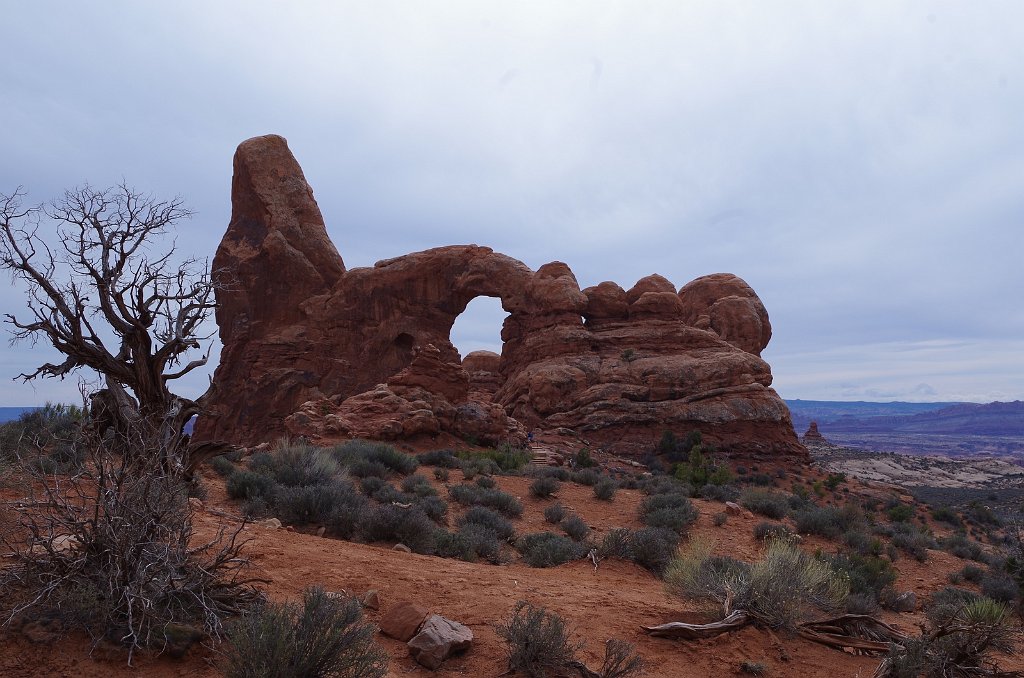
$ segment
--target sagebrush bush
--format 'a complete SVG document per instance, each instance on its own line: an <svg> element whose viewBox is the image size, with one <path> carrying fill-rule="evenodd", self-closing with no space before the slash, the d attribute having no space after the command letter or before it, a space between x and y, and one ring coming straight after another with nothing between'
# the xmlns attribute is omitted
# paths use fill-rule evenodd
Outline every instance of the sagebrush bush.
<svg viewBox="0 0 1024 678"><path fill-rule="evenodd" d="M448 482L450 475L450 471L446 468L435 468L433 472L435 479L441 482Z"/></svg>
<svg viewBox="0 0 1024 678"><path fill-rule="evenodd" d="M476 480L476 485L482 488L487 489L491 489L496 487L496 482L492 476L479 476Z"/></svg>
<svg viewBox="0 0 1024 678"><path fill-rule="evenodd" d="M542 568L560 565L581 558L586 554L587 550L583 545L571 539L549 532L526 534L516 541L516 547L522 555L523 559L529 566Z"/></svg>
<svg viewBox="0 0 1024 678"><path fill-rule="evenodd" d="M772 539L767 544L762 558L751 566L729 558L711 556L710 549L706 544L691 542L688 552L670 564L664 577L671 590L683 595L714 604L720 607L731 603L733 609L743 610L768 626L792 629L807 618L812 609L833 610L840 608L848 593L848 582L827 563L816 559L787 542Z"/></svg>
<svg viewBox="0 0 1024 678"><path fill-rule="evenodd" d="M250 470L271 477L278 484L291 487L300 487L328 483L339 474L339 466L329 452L304 443L296 444L281 441L271 452L254 455L250 462Z"/></svg>
<svg viewBox="0 0 1024 678"><path fill-rule="evenodd" d="M413 474L404 478L401 484L402 491L408 493L421 497L436 496L437 492L431 483L425 476L417 474Z"/></svg>
<svg viewBox="0 0 1024 678"><path fill-rule="evenodd" d="M576 515L570 515L564 519L560 524L561 529L572 539L579 542L584 541L589 534L590 529L586 522L580 517Z"/></svg>
<svg viewBox="0 0 1024 678"><path fill-rule="evenodd" d="M642 567L660 576L666 569L677 553L679 542L679 535L673 530L665 528L646 527L632 533L632 553L630 559Z"/></svg>
<svg viewBox="0 0 1024 678"><path fill-rule="evenodd" d="M774 520L778 520L786 516L789 511L789 504L787 495L767 490L757 489L749 489L742 492L739 498L739 503L752 512Z"/></svg>
<svg viewBox="0 0 1024 678"><path fill-rule="evenodd" d="M649 496L642 501L639 508L640 518L647 527L663 527L672 529L681 534L685 533L687 529L699 517L699 512L689 499L682 494L657 494Z"/></svg>
<svg viewBox="0 0 1024 678"><path fill-rule="evenodd" d="M365 507L359 516L358 529L359 536L369 542L398 542L404 544L416 553L429 554L433 552L435 541L436 526L426 514L417 507L404 508L393 505L371 505Z"/></svg>
<svg viewBox="0 0 1024 678"><path fill-rule="evenodd" d="M515 529L511 522L495 511L486 507L480 506L472 506L459 520L459 525L464 526L470 524L475 524L486 528L492 531L502 540L509 540L515 535Z"/></svg>
<svg viewBox="0 0 1024 678"><path fill-rule="evenodd" d="M915 526L908 522L895 522L890 526L891 536L891 544L910 555L920 562L925 562L928 558L928 549L938 548L934 538L923 532Z"/></svg>
<svg viewBox="0 0 1024 678"><path fill-rule="evenodd" d="M545 508L543 513L545 521L549 523L556 524L560 523L565 518L567 511L561 503L557 502Z"/></svg>
<svg viewBox="0 0 1024 678"><path fill-rule="evenodd" d="M740 497L740 490L734 485L729 484L725 485L715 485L709 484L701 487L699 493L700 497L704 499L722 502L735 501Z"/></svg>
<svg viewBox="0 0 1024 678"><path fill-rule="evenodd" d="M260 498L266 499L272 496L276 488L276 484L273 478L251 471L239 469L227 479L226 486L227 493L230 498L248 500Z"/></svg>
<svg viewBox="0 0 1024 678"><path fill-rule="evenodd" d="M553 477L545 476L534 480L528 488L532 497L544 499L551 497L560 487L560 482Z"/></svg>
<svg viewBox="0 0 1024 678"><path fill-rule="evenodd" d="M382 466L389 471L401 475L407 475L413 473L418 468L419 462L416 457L405 454L388 444L361 440L351 440L334 447L332 453L337 462L352 469L353 475L357 475L355 468L359 463L368 463L362 467L364 471L372 467ZM365 475L373 475L376 473L365 473Z"/></svg>
<svg viewBox="0 0 1024 678"><path fill-rule="evenodd" d="M212 458L209 463L214 472L220 476L226 478L236 471L236 466L228 459L223 455L219 455Z"/></svg>
<svg viewBox="0 0 1024 678"><path fill-rule="evenodd" d="M983 563L986 559L986 555L980 543L972 540L963 532L958 532L945 539L941 540L940 545L942 549L962 559L967 559Z"/></svg>
<svg viewBox="0 0 1024 678"><path fill-rule="evenodd" d="M321 484L302 487L282 486L274 494L274 504L276 515L283 523L300 525L314 523L324 523L338 507L358 505L357 498L363 499L349 482L340 479L328 484Z"/></svg>
<svg viewBox="0 0 1024 678"><path fill-rule="evenodd" d="M436 554L442 557L453 558L475 563L480 557L494 564L501 562L501 547L502 541L494 531L482 525L474 523L468 523L461 526L458 531L452 533L442 530L438 531L435 536L436 546Z"/></svg>
<svg viewBox="0 0 1024 678"><path fill-rule="evenodd" d="M459 464L459 460L451 450L445 449L435 450L419 454L417 458L419 463L426 466L434 466L446 469L451 469L458 468Z"/></svg>
<svg viewBox="0 0 1024 678"><path fill-rule="evenodd" d="M593 487L593 492L596 499L604 501L612 501L618 486L615 480L609 478L605 478L596 483Z"/></svg>
<svg viewBox="0 0 1024 678"><path fill-rule="evenodd" d="M522 674L531 678L545 678L563 673L575 660L575 655L584 643L571 641L569 626L562 617L541 607L536 607L525 601L519 601L514 608L511 618L506 622L497 626L496 631L506 646L508 671Z"/></svg>
<svg viewBox="0 0 1024 678"><path fill-rule="evenodd" d="M859 512L853 507L844 506L842 509L831 506L821 507L812 504L794 512L793 517L798 532L802 534L813 534L825 537L829 539L836 539L852 527L862 521Z"/></svg>
<svg viewBox="0 0 1024 678"><path fill-rule="evenodd" d="M760 541L763 541L770 538L775 539L789 539L793 537L792 531L785 524L764 521L756 525L753 530L754 537Z"/></svg>
<svg viewBox="0 0 1024 678"><path fill-rule="evenodd" d="M888 560L880 557L853 553L838 553L829 560L833 568L846 576L851 596L859 596L870 598L876 605L882 601L886 594L891 593L897 577L897 572Z"/></svg>
<svg viewBox="0 0 1024 678"><path fill-rule="evenodd" d="M240 618L230 631L231 645L223 666L226 678L381 678L387 673L388 655L373 642L376 628L363 621L360 603L352 598L342 600L328 595L321 587L305 589L301 606L291 603L268 603L257 610Z"/></svg>
<svg viewBox="0 0 1024 678"><path fill-rule="evenodd" d="M415 497L411 503L437 524L442 525L446 524L448 509L448 503L436 496Z"/></svg>
<svg viewBox="0 0 1024 678"><path fill-rule="evenodd" d="M599 472L591 468L587 468L575 472L571 474L572 481L578 484L588 486L592 486L599 482L601 476Z"/></svg>

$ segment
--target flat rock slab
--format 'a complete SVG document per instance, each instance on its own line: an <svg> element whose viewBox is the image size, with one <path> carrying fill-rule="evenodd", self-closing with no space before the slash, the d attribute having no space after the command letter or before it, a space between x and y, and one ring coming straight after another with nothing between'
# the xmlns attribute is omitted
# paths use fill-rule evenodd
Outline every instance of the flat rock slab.
<svg viewBox="0 0 1024 678"><path fill-rule="evenodd" d="M429 610L420 606L407 601L403 601L390 608L384 615L380 622L380 631L388 636L404 642L408 641L415 636L424 622L430 614Z"/></svg>
<svg viewBox="0 0 1024 678"><path fill-rule="evenodd" d="M434 613L423 624L418 634L408 642L410 654L416 662L432 670L436 669L449 657L454 654L466 651L472 646L473 634L469 628L461 623L450 620Z"/></svg>

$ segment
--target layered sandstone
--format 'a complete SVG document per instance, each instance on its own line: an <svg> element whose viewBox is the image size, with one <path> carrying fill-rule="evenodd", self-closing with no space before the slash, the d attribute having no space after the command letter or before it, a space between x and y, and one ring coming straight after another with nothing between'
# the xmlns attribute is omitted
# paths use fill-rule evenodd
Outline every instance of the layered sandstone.
<svg viewBox="0 0 1024 678"><path fill-rule="evenodd" d="M303 435L322 441L351 437L406 439L447 433L486 443L523 439L528 429L570 428L593 443L627 453L648 451L665 430L701 430L705 440L740 454L806 455L793 431L787 407L771 387L771 369L759 356L772 335L767 313L752 289L736 276L721 273L696 279L679 290L660 274L643 278L627 291L610 281L582 290L568 265L555 261L534 272L517 260L476 245L442 247L383 261L372 267L347 270L327 234L310 188L282 137L268 136L245 141L236 152L232 218L213 265L223 284L218 294L217 319L224 348L214 379L213 407L198 423L196 436L252 444L280 434ZM455 320L476 296L498 297L506 313L501 355L480 351L462 359L448 337Z"/></svg>

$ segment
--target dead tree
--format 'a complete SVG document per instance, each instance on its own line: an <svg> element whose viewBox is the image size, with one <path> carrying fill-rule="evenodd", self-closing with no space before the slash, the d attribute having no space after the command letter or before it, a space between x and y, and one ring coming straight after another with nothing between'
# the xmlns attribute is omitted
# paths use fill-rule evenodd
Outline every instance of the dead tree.
<svg viewBox="0 0 1024 678"><path fill-rule="evenodd" d="M66 357L61 364L46 363L18 377L26 382L41 377L63 378L82 368L96 371L105 382L105 389L93 397L94 425L101 432L111 427L117 434L131 428L144 431L153 441L165 469L188 472L202 459L190 458L184 425L202 409L205 395L192 400L173 394L168 384L206 364L210 352L201 345L213 335L203 333L215 303L213 282L205 260L176 258L174 241L166 239L176 223L191 216L180 198L162 202L123 185L99 191L88 186L65 192L63 198L45 206L23 207L24 191L0 197L0 263L27 292L27 314L20 316L6 314L6 322L12 327L13 341L46 341Z"/></svg>

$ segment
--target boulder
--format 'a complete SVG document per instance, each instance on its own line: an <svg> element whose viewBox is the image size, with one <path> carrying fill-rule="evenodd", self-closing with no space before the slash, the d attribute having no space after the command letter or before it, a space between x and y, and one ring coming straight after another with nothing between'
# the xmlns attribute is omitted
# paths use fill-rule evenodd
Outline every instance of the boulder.
<svg viewBox="0 0 1024 678"><path fill-rule="evenodd" d="M917 599L916 594L912 591L907 591L895 596L889 608L896 612L914 612L917 608Z"/></svg>
<svg viewBox="0 0 1024 678"><path fill-rule="evenodd" d="M416 662L432 670L439 668L442 662L454 654L467 651L471 647L474 637L472 631L463 624L445 618L434 613L424 622L419 631L407 644L411 655Z"/></svg>
<svg viewBox="0 0 1024 678"><path fill-rule="evenodd" d="M379 626L381 633L406 643L415 636L423 623L431 613L428 609L407 601L402 601L393 606L382 616Z"/></svg>

